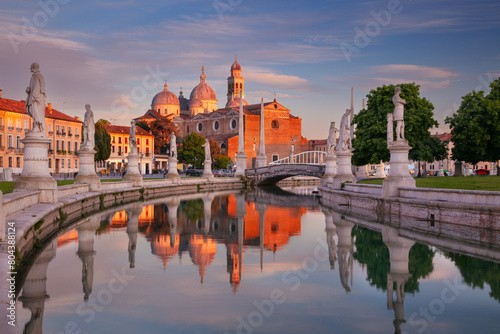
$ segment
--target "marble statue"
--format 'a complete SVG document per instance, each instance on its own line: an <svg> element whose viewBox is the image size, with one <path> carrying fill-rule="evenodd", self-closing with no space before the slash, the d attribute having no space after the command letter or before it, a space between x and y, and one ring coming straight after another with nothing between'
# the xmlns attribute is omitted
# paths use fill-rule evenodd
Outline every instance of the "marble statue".
<svg viewBox="0 0 500 334"><path fill-rule="evenodd" d="M33 73L30 82L30 86L26 88L27 97L26 100L26 110L28 115L33 118L33 123L32 132L41 132L45 133L45 112L46 92L44 79L42 75L39 70L39 63L31 63L31 72Z"/></svg>
<svg viewBox="0 0 500 334"><path fill-rule="evenodd" d="M94 121L93 112L90 105L88 104L87 103L85 107L86 111L84 116L83 133L83 145L82 149L85 150L93 150L95 145L95 125Z"/></svg>
<svg viewBox="0 0 500 334"><path fill-rule="evenodd" d="M206 143L202 145L205 149L205 161L211 161L210 144L208 139L206 139L205 142Z"/></svg>
<svg viewBox="0 0 500 334"><path fill-rule="evenodd" d="M137 154L137 145L136 130L136 126L135 121L132 120L131 123L130 131L129 144L130 150L130 154Z"/></svg>
<svg viewBox="0 0 500 334"><path fill-rule="evenodd" d="M353 111L350 109L346 109L346 113L342 116L341 121L339 135L339 140L337 144L336 149L337 152L349 150L350 146L350 123L349 121L350 117L350 113Z"/></svg>
<svg viewBox="0 0 500 334"><path fill-rule="evenodd" d="M177 156L176 136L174 132L171 132L170 137L170 156L174 158Z"/></svg>
<svg viewBox="0 0 500 334"><path fill-rule="evenodd" d="M406 104L406 100L400 97L401 89L400 87L395 87L395 94L393 98L393 102L395 106L393 117L393 122L397 122L396 125L396 141L402 141L405 139L404 136L404 105Z"/></svg>
<svg viewBox="0 0 500 334"><path fill-rule="evenodd" d="M326 150L328 155L333 155L335 152L336 141L338 129L335 128L335 122L331 122L330 128L329 131L329 135L327 139L327 146Z"/></svg>

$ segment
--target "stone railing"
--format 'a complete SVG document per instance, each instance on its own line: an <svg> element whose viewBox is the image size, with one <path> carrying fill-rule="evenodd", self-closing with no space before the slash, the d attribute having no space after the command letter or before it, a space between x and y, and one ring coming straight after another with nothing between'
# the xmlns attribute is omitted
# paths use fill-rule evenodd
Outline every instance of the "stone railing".
<svg viewBox="0 0 500 334"><path fill-rule="evenodd" d="M346 191L357 193L362 193L375 195L380 196L382 193L382 187L381 185L361 184L357 184L345 183L344 186L343 190Z"/></svg>
<svg viewBox="0 0 500 334"><path fill-rule="evenodd" d="M410 188L409 188L399 188L400 197L404 198L424 200L432 202L450 202L468 204L500 207L500 192L492 191L463 190L453 189Z"/></svg>

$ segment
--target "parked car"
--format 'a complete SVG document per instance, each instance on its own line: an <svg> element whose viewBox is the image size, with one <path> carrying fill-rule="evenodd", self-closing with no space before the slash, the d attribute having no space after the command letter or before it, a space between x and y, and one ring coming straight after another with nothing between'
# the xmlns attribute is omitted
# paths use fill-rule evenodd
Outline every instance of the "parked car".
<svg viewBox="0 0 500 334"><path fill-rule="evenodd" d="M186 172L186 176L198 176L198 177L203 175L204 173L204 171L202 170L192 169L188 169Z"/></svg>
<svg viewBox="0 0 500 334"><path fill-rule="evenodd" d="M228 169L223 169L225 170L221 170L226 174L224 176L234 177L234 173L233 171Z"/></svg>
<svg viewBox="0 0 500 334"><path fill-rule="evenodd" d="M223 172L223 170L213 170L212 172L215 177L218 177L225 176Z"/></svg>

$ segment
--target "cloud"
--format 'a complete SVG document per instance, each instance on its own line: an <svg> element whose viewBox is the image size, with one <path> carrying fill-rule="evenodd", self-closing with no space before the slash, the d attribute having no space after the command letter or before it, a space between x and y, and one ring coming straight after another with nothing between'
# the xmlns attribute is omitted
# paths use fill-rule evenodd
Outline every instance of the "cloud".
<svg viewBox="0 0 500 334"><path fill-rule="evenodd" d="M300 91L309 90L310 86L310 82L306 79L298 77L299 76L280 74L276 73L268 69L255 67L245 67L245 78L253 82L262 84L269 87L275 87L279 89L292 90L296 90Z"/></svg>

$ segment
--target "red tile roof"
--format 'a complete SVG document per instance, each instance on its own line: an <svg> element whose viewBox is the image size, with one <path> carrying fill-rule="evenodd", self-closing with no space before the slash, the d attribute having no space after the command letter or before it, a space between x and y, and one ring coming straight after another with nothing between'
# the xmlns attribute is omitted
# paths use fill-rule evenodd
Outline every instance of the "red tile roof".
<svg viewBox="0 0 500 334"><path fill-rule="evenodd" d="M27 114L26 109L25 102L24 100L20 101L13 100L4 98L0 98L0 110L14 112L23 114ZM57 119L75 122L79 123L83 123L83 122L73 117L67 115L55 109L50 110L46 106L45 113L45 118Z"/></svg>
<svg viewBox="0 0 500 334"><path fill-rule="evenodd" d="M127 134L127 136L130 132L130 127L125 126L111 125L104 125L105 128L109 134ZM136 135L148 136L152 136L153 138L153 135L148 132L140 127L136 127Z"/></svg>
<svg viewBox="0 0 500 334"><path fill-rule="evenodd" d="M450 142L452 137L451 133L440 133L442 134L437 133L434 135L429 136L432 137L436 137L441 141L446 141Z"/></svg>

